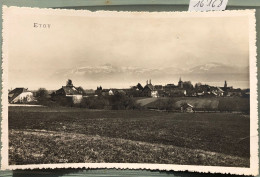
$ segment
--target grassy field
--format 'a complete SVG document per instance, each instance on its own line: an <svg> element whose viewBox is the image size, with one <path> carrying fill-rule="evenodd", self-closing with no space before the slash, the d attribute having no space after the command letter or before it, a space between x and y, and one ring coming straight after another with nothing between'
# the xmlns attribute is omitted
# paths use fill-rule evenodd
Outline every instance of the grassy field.
<svg viewBox="0 0 260 177"><path fill-rule="evenodd" d="M144 106L150 103L152 103L158 100L158 98L149 98L145 97L147 98L138 99L136 102L140 104L142 106Z"/></svg>
<svg viewBox="0 0 260 177"><path fill-rule="evenodd" d="M188 103L192 105L193 105L195 110L202 110L206 109L211 110L230 111L247 112L248 109L249 111L250 106L250 102L249 98L237 97L202 97L204 98L196 97L162 97L158 98L153 98L153 100L150 98L143 99L139 100L139 102L144 103L147 103L142 105L142 106L150 108L157 108L159 104L166 103L169 99L173 99L175 108L180 108L182 103Z"/></svg>
<svg viewBox="0 0 260 177"><path fill-rule="evenodd" d="M191 113L193 114L160 112L144 110L140 111L122 110L92 110L76 108L21 107L9 107L9 146L10 164L26 164L59 163L101 162L118 163L169 163L179 164L202 165L233 166L249 167L249 159L250 155L249 146L249 124L250 120L248 115L227 113Z"/></svg>

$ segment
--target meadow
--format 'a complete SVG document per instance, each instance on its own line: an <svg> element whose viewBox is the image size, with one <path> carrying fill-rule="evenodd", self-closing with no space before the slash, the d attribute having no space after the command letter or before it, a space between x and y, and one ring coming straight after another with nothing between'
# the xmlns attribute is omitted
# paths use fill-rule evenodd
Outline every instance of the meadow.
<svg viewBox="0 0 260 177"><path fill-rule="evenodd" d="M162 97L158 98L146 98L138 100L139 103L143 106L149 108L159 109L165 105L170 100L172 100L173 104L173 109L175 109L179 110L181 106L181 104L186 103L188 103L194 106L194 110L197 111L210 111L231 112L240 112L247 113L248 115L250 108L250 100L249 98L239 97Z"/></svg>
<svg viewBox="0 0 260 177"><path fill-rule="evenodd" d="M52 108L46 107L9 107L9 162L11 165L52 163L98 163L102 162L111 163L149 163L172 164L224 166L249 167L250 151L250 120L249 115L244 114L224 113L185 113L163 112L144 110L94 110L78 108L72 108L56 107Z"/></svg>

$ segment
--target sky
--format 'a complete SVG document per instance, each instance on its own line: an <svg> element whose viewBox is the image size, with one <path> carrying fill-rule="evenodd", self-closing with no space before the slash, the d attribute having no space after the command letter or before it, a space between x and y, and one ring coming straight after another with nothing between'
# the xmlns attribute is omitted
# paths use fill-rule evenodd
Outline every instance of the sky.
<svg viewBox="0 0 260 177"><path fill-rule="evenodd" d="M152 69L175 68L188 69L200 65L204 65L208 63L215 63L236 68L248 67L249 63L248 26L248 17L243 16L235 17L180 17L173 14L165 17L153 15L151 16L143 14L114 15L95 15L94 13L89 15L66 15L59 13L39 13L31 12L27 8L26 13L17 11L18 12L11 11L7 14L11 17L7 24L8 32L6 39L8 47L8 68L9 88L24 87L31 89L36 89L40 87L44 87L48 89L57 89L66 83L66 79L75 79L74 84L80 85L87 89L95 87L104 83L106 87L127 87L135 83L139 80L141 82L156 76L147 74L142 75L138 75L138 79L132 76L126 76L127 73L120 72L121 77L110 77L111 72L101 71L102 75L95 69L96 73L92 73L88 75L89 71L83 74L73 72L79 68L97 68L102 71L102 66L111 66L114 68L131 68ZM165 72L157 75L156 81L162 83L170 82L172 80L165 76ZM33 23L50 24L50 28L35 28ZM176 74L172 73L172 79L175 83L181 74L176 71ZM197 82L201 79L197 77Z"/></svg>

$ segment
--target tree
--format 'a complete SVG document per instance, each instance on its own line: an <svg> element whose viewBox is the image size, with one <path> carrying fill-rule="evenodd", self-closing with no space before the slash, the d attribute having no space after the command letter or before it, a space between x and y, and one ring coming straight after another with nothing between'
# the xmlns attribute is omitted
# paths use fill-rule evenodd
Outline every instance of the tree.
<svg viewBox="0 0 260 177"><path fill-rule="evenodd" d="M44 88L39 88L36 92L36 98L38 102L39 103L43 105L47 105L48 101L49 102L48 98L49 100L48 96L49 97L48 91Z"/></svg>
<svg viewBox="0 0 260 177"><path fill-rule="evenodd" d="M193 89L193 86L191 82L190 81L187 81L183 82L183 88L186 89Z"/></svg>
<svg viewBox="0 0 260 177"><path fill-rule="evenodd" d="M73 86L72 80L70 79L68 79L66 86Z"/></svg>
<svg viewBox="0 0 260 177"><path fill-rule="evenodd" d="M39 88L36 92L36 97L39 98L47 98L49 94L48 95L48 91L44 88Z"/></svg>
<svg viewBox="0 0 260 177"><path fill-rule="evenodd" d="M196 83L195 86L196 89L202 85L200 82L198 83Z"/></svg>
<svg viewBox="0 0 260 177"><path fill-rule="evenodd" d="M112 109L116 110L129 109L139 109L141 108L139 104L137 104L133 98L127 96L127 95L120 93L116 93L115 95L111 96L110 101L110 103L112 107Z"/></svg>

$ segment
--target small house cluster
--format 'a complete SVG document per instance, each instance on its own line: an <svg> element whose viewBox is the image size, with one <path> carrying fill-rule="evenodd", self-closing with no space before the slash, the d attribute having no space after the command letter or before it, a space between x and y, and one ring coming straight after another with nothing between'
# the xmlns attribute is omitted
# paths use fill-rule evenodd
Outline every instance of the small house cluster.
<svg viewBox="0 0 260 177"><path fill-rule="evenodd" d="M55 91L50 94L51 99L55 101L61 98L71 98L74 103L80 103L83 97L96 96L107 96L111 95L120 94L125 95L131 97L188 97L206 97L239 96L244 96L249 97L250 93L250 89L245 89L243 90L239 88L234 89L232 86L230 87L227 86L226 80L223 87L212 86L198 83L193 86L190 81L182 81L180 77L178 85L172 84L160 85L156 85L152 84L151 79L146 81L146 85L142 86L140 83L127 89L121 89L115 88L105 89L101 87L103 86L98 86L94 93L88 93L81 87L77 87L73 85L71 80L67 81L66 85ZM26 103L31 102L36 100L35 96L35 92L30 91L26 88L15 88L14 90L10 90L8 95L8 99L9 103Z"/></svg>
<svg viewBox="0 0 260 177"><path fill-rule="evenodd" d="M80 103L83 98L83 97L87 96L86 93L82 87L76 87L73 85L71 80L68 80L66 86L62 86L61 88L56 91L52 92L51 95L52 100L59 100L59 99L64 97L71 98L74 104L75 103Z"/></svg>
<svg viewBox="0 0 260 177"><path fill-rule="evenodd" d="M113 88L109 89L103 89L102 86L97 87L96 91L95 92L96 95L102 95L104 96L109 95L113 95L117 93L119 93L127 95L133 97L210 97L233 96L249 96L249 94L250 90L248 89L243 90L239 88L235 89L232 86L230 87L227 86L227 82L225 81L223 87L211 86L206 84L202 84L198 83L193 86L190 81L182 81L180 77L178 84L177 85L173 84L159 85L153 85L151 81L151 79L146 81L146 86L142 86L139 82L136 86L133 86L128 89L117 89Z"/></svg>

